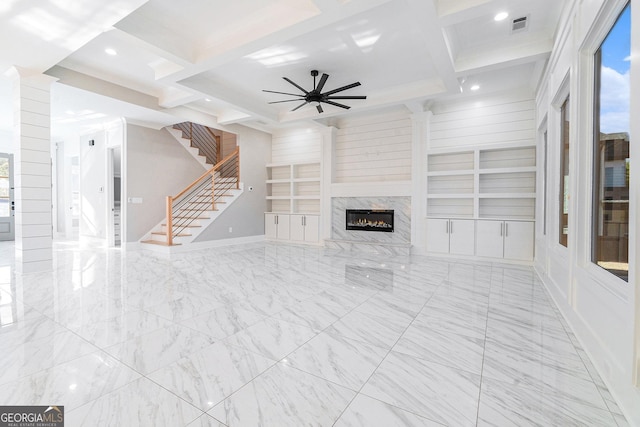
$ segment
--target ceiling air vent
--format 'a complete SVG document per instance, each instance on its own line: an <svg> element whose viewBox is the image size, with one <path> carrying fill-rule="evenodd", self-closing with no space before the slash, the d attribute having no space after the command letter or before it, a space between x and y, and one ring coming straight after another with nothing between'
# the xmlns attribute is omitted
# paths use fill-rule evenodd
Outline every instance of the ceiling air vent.
<svg viewBox="0 0 640 427"><path fill-rule="evenodd" d="M517 18L512 21L512 25L511 32L513 33L522 32L526 30L528 26L528 18L529 17L525 16L523 17Z"/></svg>

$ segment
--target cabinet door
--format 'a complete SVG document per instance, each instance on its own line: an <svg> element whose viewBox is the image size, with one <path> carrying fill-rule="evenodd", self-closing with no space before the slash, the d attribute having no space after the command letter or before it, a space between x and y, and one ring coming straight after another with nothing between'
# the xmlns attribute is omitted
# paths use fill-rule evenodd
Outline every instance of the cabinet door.
<svg viewBox="0 0 640 427"><path fill-rule="evenodd" d="M449 221L449 251L451 254L470 255L474 255L475 245L475 220L465 220L453 219Z"/></svg>
<svg viewBox="0 0 640 427"><path fill-rule="evenodd" d="M317 243L319 240L319 216L315 215L305 215L305 234L304 238L305 242L313 243Z"/></svg>
<svg viewBox="0 0 640 427"><path fill-rule="evenodd" d="M427 219L426 223L427 237L426 247L428 252L449 253L449 219Z"/></svg>
<svg viewBox="0 0 640 427"><path fill-rule="evenodd" d="M478 220L476 223L476 255L486 257L503 258L504 250L503 240L504 228L504 221L486 220Z"/></svg>
<svg viewBox="0 0 640 427"><path fill-rule="evenodd" d="M532 261L534 254L534 223L529 221L505 221L504 254L504 258L507 259L527 261Z"/></svg>
<svg viewBox="0 0 640 427"><path fill-rule="evenodd" d="M305 215L290 215L290 240L294 241L301 242L305 240L305 229L304 225Z"/></svg>
<svg viewBox="0 0 640 427"><path fill-rule="evenodd" d="M270 239L277 239L277 229L276 220L277 214L266 213L265 216L265 238Z"/></svg>
<svg viewBox="0 0 640 427"><path fill-rule="evenodd" d="M277 214L277 239L282 240L290 240L290 215Z"/></svg>

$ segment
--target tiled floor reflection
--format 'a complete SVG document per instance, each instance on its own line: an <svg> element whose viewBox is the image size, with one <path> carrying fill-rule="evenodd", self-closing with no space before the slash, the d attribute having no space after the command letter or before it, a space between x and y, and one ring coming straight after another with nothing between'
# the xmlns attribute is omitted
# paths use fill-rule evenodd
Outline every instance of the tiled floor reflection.
<svg viewBox="0 0 640 427"><path fill-rule="evenodd" d="M402 427L409 426L627 426L623 415L575 338L562 319L530 267L434 259L419 256L394 258L327 251L321 248L259 243L219 248L165 258L142 252L89 247L71 242L56 242L54 250L54 272L22 276L13 274L13 244L0 241L0 405L65 405L68 426L184 426L247 427L270 426Z"/></svg>

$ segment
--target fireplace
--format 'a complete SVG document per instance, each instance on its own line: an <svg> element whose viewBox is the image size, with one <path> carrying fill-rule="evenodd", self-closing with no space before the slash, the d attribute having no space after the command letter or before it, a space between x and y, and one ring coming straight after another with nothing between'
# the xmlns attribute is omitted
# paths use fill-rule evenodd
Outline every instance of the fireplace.
<svg viewBox="0 0 640 427"><path fill-rule="evenodd" d="M394 210L356 210L346 209L346 230L376 231L381 232L394 232Z"/></svg>

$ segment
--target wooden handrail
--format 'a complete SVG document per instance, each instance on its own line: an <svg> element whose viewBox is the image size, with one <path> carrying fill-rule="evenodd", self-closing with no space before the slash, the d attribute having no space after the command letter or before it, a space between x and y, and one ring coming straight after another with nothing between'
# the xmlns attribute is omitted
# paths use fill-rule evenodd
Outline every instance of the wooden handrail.
<svg viewBox="0 0 640 427"><path fill-rule="evenodd" d="M204 173L194 181L190 184L183 190L175 196L173 198L174 200L178 198L194 187L201 180L208 175L212 174L228 160L234 156L239 153L239 146L233 152L226 157Z"/></svg>
<svg viewBox="0 0 640 427"><path fill-rule="evenodd" d="M227 165L224 165L235 157L236 184L236 188L239 188L239 146L235 150L208 170L195 180L179 193L175 196L167 196L166 200L167 222L167 245L173 245L173 203L201 182L205 178L210 175L211 177L211 202L210 206L212 210L215 210L215 191L216 187L215 182L215 172Z"/></svg>

